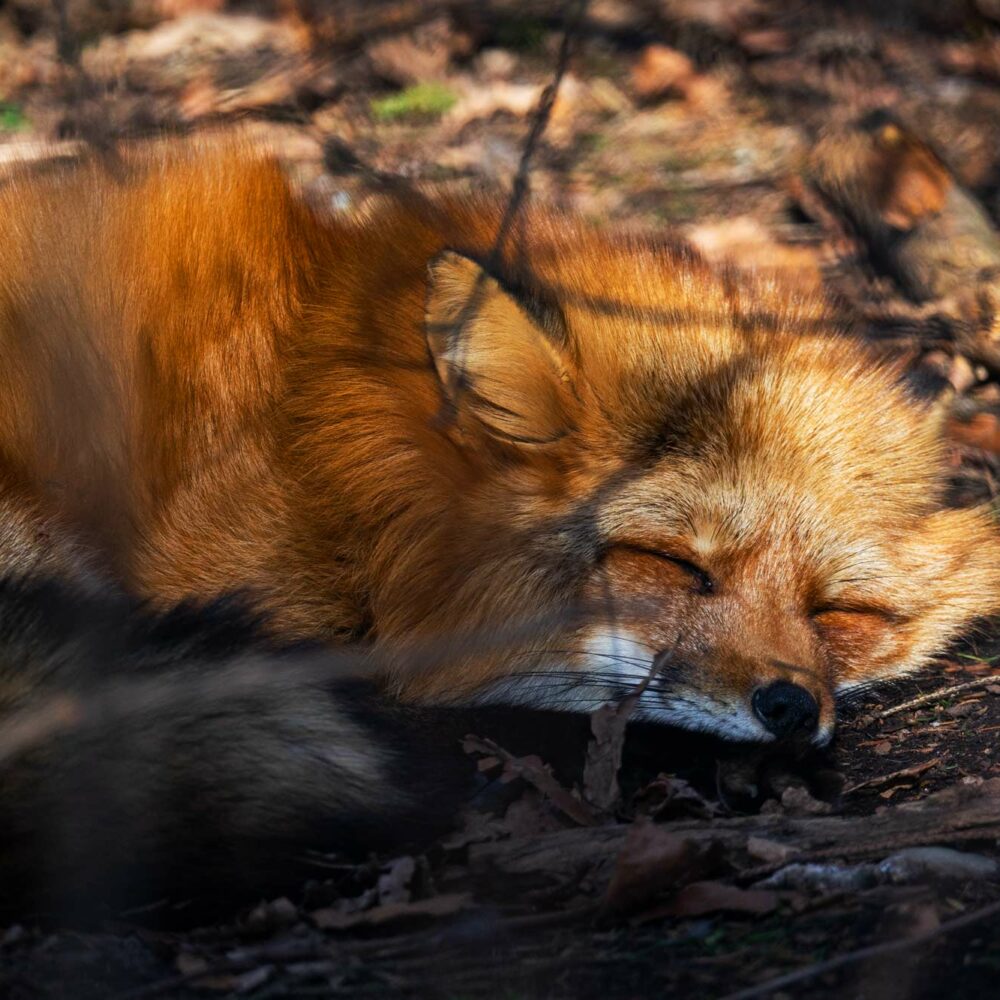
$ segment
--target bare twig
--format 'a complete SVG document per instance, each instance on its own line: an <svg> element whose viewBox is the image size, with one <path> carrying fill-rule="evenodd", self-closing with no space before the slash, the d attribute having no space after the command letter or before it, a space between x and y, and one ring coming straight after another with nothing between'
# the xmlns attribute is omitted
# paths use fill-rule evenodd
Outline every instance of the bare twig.
<svg viewBox="0 0 1000 1000"><path fill-rule="evenodd" d="M959 684L945 686L921 695L902 703L890 706L878 712L861 717L852 724L855 726L865 726L875 721L930 704L964 691L987 687L994 684L1000 684L1000 674L992 674Z"/></svg>
<svg viewBox="0 0 1000 1000"><path fill-rule="evenodd" d="M538 105L533 114L532 125L524 145L505 214L500 224L490 261L496 263L502 255L507 237L530 190L530 169L540 141L549 123L560 85L567 71L590 0L570 0L566 8L565 28L552 78L540 95Z"/></svg>
<svg viewBox="0 0 1000 1000"><path fill-rule="evenodd" d="M567 71L590 0L569 0L566 7L565 27L552 78L541 93L523 149L504 213L499 223L496 237L487 261L487 269L495 269L502 259L511 232L530 193L530 172L535 153L549 123L560 85ZM453 343L460 346L462 336L479 307L485 290L486 272L480 271L461 311L450 326L449 337ZM468 382L468 374L462 350L449 376L448 397L454 401Z"/></svg>
<svg viewBox="0 0 1000 1000"><path fill-rule="evenodd" d="M936 757L930 760L924 761L912 766L900 769L887 774L876 775L862 781L846 789L843 793L844 797L866 787L883 785L898 779L915 778L937 766L942 761L943 757Z"/></svg>
<svg viewBox="0 0 1000 1000"><path fill-rule="evenodd" d="M911 834L898 833L882 838L874 838L868 842L798 852L783 859L740 871L735 880L742 885L751 884L776 872L790 864L806 864L883 857L890 853L912 847L922 847L935 845L984 842L1000 838L1000 823L987 824L975 825L965 829L948 829L944 827L936 830L917 831Z"/></svg>

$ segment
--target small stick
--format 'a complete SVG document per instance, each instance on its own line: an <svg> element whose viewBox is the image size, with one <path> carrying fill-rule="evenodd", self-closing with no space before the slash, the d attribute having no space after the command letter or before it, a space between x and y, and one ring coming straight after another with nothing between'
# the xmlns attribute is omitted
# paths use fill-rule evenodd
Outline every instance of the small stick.
<svg viewBox="0 0 1000 1000"><path fill-rule="evenodd" d="M875 720L887 718L893 715L929 704L960 692L1000 683L1000 675L993 674L955 685L946 686L916 697L910 700L887 708L862 718L856 724L865 725Z"/></svg>
<svg viewBox="0 0 1000 1000"><path fill-rule="evenodd" d="M940 764L944 758L940 756L912 766L903 768L890 773L872 776L847 788L842 793L844 797L850 795L863 788L880 786L896 779L905 778L916 778Z"/></svg>

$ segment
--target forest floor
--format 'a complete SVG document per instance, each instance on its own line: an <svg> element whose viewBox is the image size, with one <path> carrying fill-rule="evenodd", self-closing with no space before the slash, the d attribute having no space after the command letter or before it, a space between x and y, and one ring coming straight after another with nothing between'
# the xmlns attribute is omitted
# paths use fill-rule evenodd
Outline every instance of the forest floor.
<svg viewBox="0 0 1000 1000"><path fill-rule="evenodd" d="M151 930L133 915L86 932L18 925L0 931L0 994L11 998L404 996L427 997L881 997L995 996L1000 961L1000 643L987 630L916 678L869 692L845 707L834 747L805 761L774 761L691 738L631 727L621 779L602 810L592 808L597 776L622 747L615 725L574 792L545 768L541 749L467 745L506 791L500 815L467 815L464 828L418 855L353 863L327 858L308 887L196 930ZM1000 245L993 227L1000 223L1000 6L993 0L883 3L756 0L593 0L577 33L573 58L531 162L530 193L600 225L680 234L710 259L775 273L792 287L823 285L846 322L919 374L947 405L953 503L994 503L1000 471ZM45 170L90 151L112 158L120 140L240 134L276 153L305 197L323 212L354 213L387 185L417 183L437 189L510 191L543 88L552 78L564 27L556 4L541 0L225 3L217 0L9 0L0 6L0 181L22 170ZM941 217L965 235L953 241L932 239ZM816 141L830 135L853 138L823 150ZM945 191L960 191L965 201L941 208Z"/></svg>

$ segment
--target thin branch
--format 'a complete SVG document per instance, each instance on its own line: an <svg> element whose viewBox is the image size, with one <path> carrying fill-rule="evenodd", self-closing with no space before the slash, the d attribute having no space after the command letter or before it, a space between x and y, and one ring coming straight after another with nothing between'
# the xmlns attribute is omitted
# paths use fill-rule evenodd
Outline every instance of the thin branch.
<svg viewBox="0 0 1000 1000"><path fill-rule="evenodd" d="M722 1000L755 1000L791 986L795 986L830 972L859 963L871 958L887 956L912 949L928 943L937 938L976 924L1000 914L1000 900L941 924L931 930L908 937L865 947L772 979L758 985L726 995Z"/></svg>
<svg viewBox="0 0 1000 1000"><path fill-rule="evenodd" d="M559 88L566 74L590 0L570 0L566 7L565 27L552 78L541 93L521 155L509 198L487 261L487 270L495 270L502 259L509 235L530 192L530 172L536 151L549 123ZM461 348L463 334L477 311L485 291L486 271L480 271L461 311L451 325L450 339ZM469 382L463 350L449 375L448 398L454 401Z"/></svg>
<svg viewBox="0 0 1000 1000"><path fill-rule="evenodd" d="M863 726L875 721L930 704L964 691L987 687L994 684L1000 684L1000 674L993 674L955 685L945 686L863 717L856 721L854 725Z"/></svg>

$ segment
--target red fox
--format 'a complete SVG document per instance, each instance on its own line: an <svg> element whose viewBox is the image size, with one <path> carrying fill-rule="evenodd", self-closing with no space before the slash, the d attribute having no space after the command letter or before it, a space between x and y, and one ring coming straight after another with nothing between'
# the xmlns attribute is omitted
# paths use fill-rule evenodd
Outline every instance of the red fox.
<svg viewBox="0 0 1000 1000"><path fill-rule="evenodd" d="M324 218L296 199L273 162L230 148L128 163L113 177L94 164L15 182L0 191L0 448L5 496L2 554L10 577L0 702L11 714L79 672L135 672L149 659L182 678L252 657L256 641L210 640L212 621L171 632L170 606L243 594L267 635L260 657L285 661L300 640L372 652L382 694L404 705L510 704L585 712L644 683L639 717L743 741L830 740L837 693L917 669L978 618L1000 612L1000 538L987 511L946 507L939 410L912 396L897 371L829 321L821 301L766 280L709 268L681 244L599 232L563 216L531 208L508 220L503 202L394 193L358 218ZM80 767L116 757L100 785L109 804L101 822L162 845L191 842L168 803L183 799L213 818L200 842L209 854L260 842L297 841L307 826L336 830L413 805L409 792L392 800L387 751L356 718L354 696L291 681L274 694L143 715L118 746L97 727L58 747L30 746L3 762L1 807L27 845L41 810L51 816L81 786ZM35 589L54 578L87 610L63 613L50 641ZM468 645L414 668L412 649L456 635ZM131 750L143 727L155 734L155 752ZM130 597L93 597L96 576ZM169 647L158 662L153 640L167 632ZM133 599L164 610L139 613Z"/></svg>

